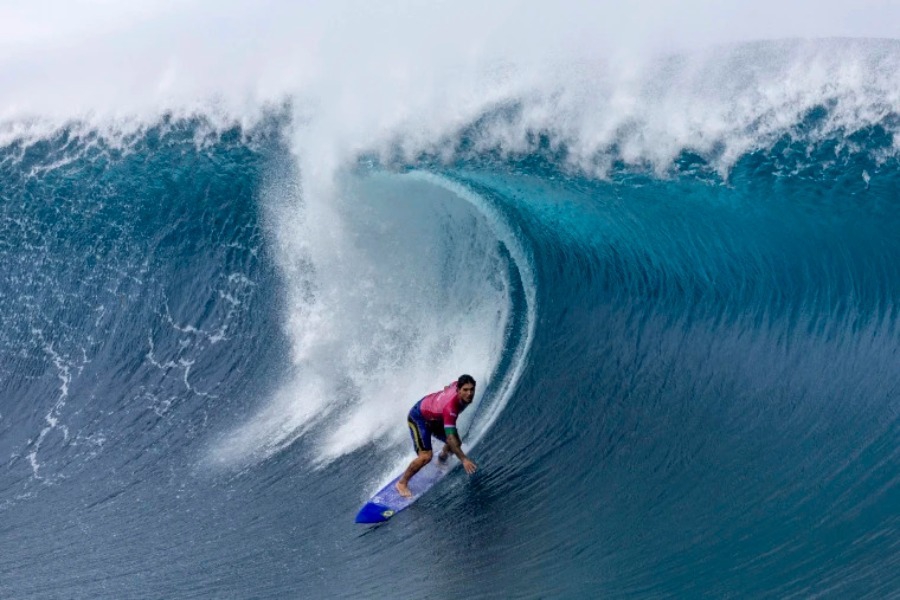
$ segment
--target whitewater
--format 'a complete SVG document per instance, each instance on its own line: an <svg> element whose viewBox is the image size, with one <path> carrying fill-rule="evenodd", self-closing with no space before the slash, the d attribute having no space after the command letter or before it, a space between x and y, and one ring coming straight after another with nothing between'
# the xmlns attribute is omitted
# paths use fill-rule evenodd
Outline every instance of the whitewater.
<svg viewBox="0 0 900 600"><path fill-rule="evenodd" d="M300 6L82 0L73 4L12 2L0 9L0 489L0 598L413 598L900 597L900 40L900 11L878 2L853 12L831 4L654 4L600 7L567 1L552 9L523 2ZM360 505L413 457L405 417L412 403L467 371L479 381L476 401L461 422L466 449L480 467L473 477L458 469L389 524L369 530L352 522Z"/></svg>

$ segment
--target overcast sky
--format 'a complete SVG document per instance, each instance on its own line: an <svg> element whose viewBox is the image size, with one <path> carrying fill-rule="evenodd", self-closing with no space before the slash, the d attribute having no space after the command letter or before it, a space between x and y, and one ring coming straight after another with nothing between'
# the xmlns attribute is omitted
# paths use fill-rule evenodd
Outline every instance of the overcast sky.
<svg viewBox="0 0 900 600"><path fill-rule="evenodd" d="M447 68L462 69L495 61L528 62L702 48L716 44L775 38L863 37L900 38L900 0L759 0L749 1L697 0L538 2L525 0L455 1L369 0L334 2L155 0L4 0L0 5L0 119L31 110L49 110L67 102L72 105L119 104L172 94L186 96L250 89L259 97L275 97L310 86L341 85L339 72L358 79L377 71L380 76L426 81L428 73Z"/></svg>
<svg viewBox="0 0 900 600"><path fill-rule="evenodd" d="M900 0L742 0L571 1L539 2L531 0L443 1L384 0L376 3L361 0L324 2L262 1L254 2L179 0L6 0L0 4L0 44L6 49L37 44L60 43L129 30L140 24L157 24L162 35L180 21L205 41L222 34L240 37L263 35L282 42L292 34L353 35L375 40L382 31L412 34L411 28L427 31L431 40L463 45L469 29L479 37L492 33L499 44L538 43L541 36L556 44L577 40L593 48L610 44L652 43L699 44L786 37L897 37L900 32Z"/></svg>

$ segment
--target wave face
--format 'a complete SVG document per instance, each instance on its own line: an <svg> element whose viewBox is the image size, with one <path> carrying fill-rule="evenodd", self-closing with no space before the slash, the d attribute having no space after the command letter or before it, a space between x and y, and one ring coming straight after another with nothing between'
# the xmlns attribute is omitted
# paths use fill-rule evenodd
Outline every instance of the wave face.
<svg viewBox="0 0 900 600"><path fill-rule="evenodd" d="M897 150L898 104L874 69L897 62L895 46L877 43L868 61L854 62L845 82L775 99L754 114L741 90L717 89L738 99L701 127L680 112L663 125L647 107L663 92L646 86L617 122L586 118L588 105L621 106L620 88L512 97L424 143L393 134L386 145L355 151L326 184L314 177L315 161L295 159L297 124L287 112L268 113L248 126L214 127L210 119L166 117L118 136L84 124L9 138L0 151L0 515L0 597L395 597L401 584L409 597L650 597L693 596L885 598L900 595L900 303L900 167ZM363 532L352 520L361 502L411 457L403 416L414 401L465 371L476 375L480 392L466 424L466 439L480 472L470 479L458 470L390 524ZM716 64L765 80L783 46L774 43ZM575 124L606 135L587 139Z"/></svg>

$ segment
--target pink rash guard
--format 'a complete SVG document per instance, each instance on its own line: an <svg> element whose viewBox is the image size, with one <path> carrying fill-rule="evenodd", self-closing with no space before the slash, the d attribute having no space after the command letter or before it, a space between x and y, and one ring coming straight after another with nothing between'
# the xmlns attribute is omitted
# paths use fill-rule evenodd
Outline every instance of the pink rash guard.
<svg viewBox="0 0 900 600"><path fill-rule="evenodd" d="M421 400L420 409L423 418L430 422L442 422L446 435L457 434L457 416L465 407L459 399L456 380L442 390L428 395Z"/></svg>

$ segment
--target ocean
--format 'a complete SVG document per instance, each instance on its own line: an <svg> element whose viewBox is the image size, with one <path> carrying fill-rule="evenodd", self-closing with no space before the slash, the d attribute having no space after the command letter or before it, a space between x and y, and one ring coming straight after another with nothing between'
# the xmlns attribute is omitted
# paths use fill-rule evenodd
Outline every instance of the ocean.
<svg viewBox="0 0 900 600"><path fill-rule="evenodd" d="M568 63L550 78L522 78L512 64L481 74L476 89L492 90L436 124L412 109L372 137L330 139L303 97L261 107L245 120L216 105L123 118L97 114L61 119L7 118L0 134L0 598L728 598L898 598L900 588L900 45L891 41L832 40L820 42L761 42L651 59L634 72L591 62ZM413 457L405 415L416 400L463 374L478 380L476 401L463 420L463 444L480 469L470 478L460 467L411 507L375 529L353 523L359 506Z"/></svg>

